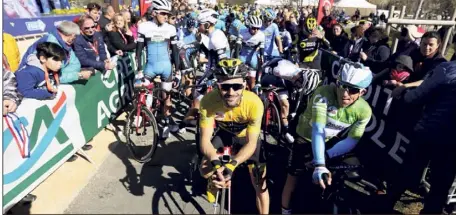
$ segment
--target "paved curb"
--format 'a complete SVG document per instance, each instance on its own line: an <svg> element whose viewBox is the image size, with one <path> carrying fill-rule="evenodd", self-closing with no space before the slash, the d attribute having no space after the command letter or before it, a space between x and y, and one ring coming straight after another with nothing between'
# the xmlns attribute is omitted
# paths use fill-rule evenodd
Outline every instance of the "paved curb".
<svg viewBox="0 0 456 215"><path fill-rule="evenodd" d="M91 150L85 152L94 163L90 163L81 156L80 155L76 161L65 163L52 174L34 190L30 193L37 196L37 198L32 204L29 211L30 214L62 214L67 208L83 188L88 184L90 180L96 173L104 161L112 154L108 147L116 147L119 143L111 130L103 129L90 143L94 146ZM24 213L23 205L12 209L13 214L20 214Z"/></svg>

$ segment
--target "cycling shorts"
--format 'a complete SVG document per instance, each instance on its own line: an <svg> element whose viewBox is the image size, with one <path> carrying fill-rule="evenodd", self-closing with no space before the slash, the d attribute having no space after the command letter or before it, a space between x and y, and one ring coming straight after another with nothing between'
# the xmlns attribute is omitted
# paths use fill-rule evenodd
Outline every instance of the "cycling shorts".
<svg viewBox="0 0 456 215"><path fill-rule="evenodd" d="M171 76L172 68L171 62L169 60L167 61L157 62L153 62L153 63L149 61L146 65L146 67L144 71L144 74L149 77L153 78L158 75L160 75L162 79L162 80L166 80Z"/></svg>
<svg viewBox="0 0 456 215"><path fill-rule="evenodd" d="M222 130L224 129L219 129L216 133L212 140L212 144L219 154L223 152L223 147L226 146L232 146L232 150L231 151L232 155L233 155L237 154L244 145L247 144L247 137L238 137L234 135L229 132ZM252 163L252 162L256 164L265 163L264 160L263 156L261 156L263 151L260 137L259 137L257 142L257 146L255 151L253 155L247 160L247 163Z"/></svg>
<svg viewBox="0 0 456 215"><path fill-rule="evenodd" d="M313 157L312 152L312 147L310 142L306 141L303 139L298 137L292 145L291 150L288 161L287 170L288 174L292 175L293 176L299 176L303 175L307 170L308 172L308 166L307 168L306 163L312 162ZM297 141L303 141L304 143L303 144L299 143L298 145Z"/></svg>

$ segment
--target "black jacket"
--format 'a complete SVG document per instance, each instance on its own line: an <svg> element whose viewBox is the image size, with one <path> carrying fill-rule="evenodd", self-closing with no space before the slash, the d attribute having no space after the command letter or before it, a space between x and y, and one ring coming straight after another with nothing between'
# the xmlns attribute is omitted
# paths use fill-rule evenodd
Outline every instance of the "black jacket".
<svg viewBox="0 0 456 215"><path fill-rule="evenodd" d="M87 68L91 67L101 71L105 71L105 65L104 61L108 58L105 49L105 44L103 39L101 33L95 31L95 34L90 38L82 34L77 36L75 41L73 45L73 49L83 68Z"/></svg>
<svg viewBox="0 0 456 215"><path fill-rule="evenodd" d="M398 43L396 52L392 55L390 59L393 61L397 56L404 55L410 56L411 53L418 49L419 49L419 45L412 41L406 40L400 40Z"/></svg>
<svg viewBox="0 0 456 215"><path fill-rule="evenodd" d="M428 73L430 71L437 67L440 64L447 61L440 53L440 52L436 53L432 58L427 58L422 55L419 49L417 49L411 53L410 56L412 58L414 67L414 71L411 75L410 77L410 81L412 82L420 80L423 80L424 78Z"/></svg>
<svg viewBox="0 0 456 215"><path fill-rule="evenodd" d="M348 57L350 49L350 41L345 33L342 34L342 35L335 37L333 37L330 41L330 45L333 51L336 51L338 55L345 58L346 57Z"/></svg>
<svg viewBox="0 0 456 215"><path fill-rule="evenodd" d="M110 23L112 21L104 16L101 16L98 22L98 23L100 27L102 32L106 31L105 30L106 25Z"/></svg>
<svg viewBox="0 0 456 215"><path fill-rule="evenodd" d="M363 64L369 67L374 74L378 73L384 69L388 67L388 64L386 63L390 56L391 52L390 48L387 44L387 39L378 42L372 45L369 49L364 51L367 55L367 59L363 62Z"/></svg>
<svg viewBox="0 0 456 215"><path fill-rule="evenodd" d="M127 41L126 43L123 38L119 32L115 31L113 32L107 32L108 38L114 49L118 50L122 50L124 52L130 52L135 50L136 48L136 44L133 37L129 36L124 33L123 35Z"/></svg>

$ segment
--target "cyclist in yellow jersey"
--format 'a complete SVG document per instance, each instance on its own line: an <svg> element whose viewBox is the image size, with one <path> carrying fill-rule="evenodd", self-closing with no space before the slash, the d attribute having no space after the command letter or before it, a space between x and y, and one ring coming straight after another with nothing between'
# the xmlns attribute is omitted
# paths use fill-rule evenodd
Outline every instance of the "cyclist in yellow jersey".
<svg viewBox="0 0 456 215"><path fill-rule="evenodd" d="M256 169L249 172L256 191L258 209L260 214L267 214L269 211L269 194L265 183L266 170L265 165L260 163L260 155L261 143L259 137L264 107L259 97L252 92L245 90L245 85L244 76L249 69L242 65L240 59L224 59L219 62L220 68L215 72L218 82L218 89L212 91L202 98L200 105L201 151L204 157L201 163L200 171L204 178L209 179L207 196L210 202L215 202L215 195L217 188L228 187L231 185L231 176L236 167L245 162L249 165L250 170ZM230 161L226 164L222 164L217 151L225 146L232 146L232 156ZM214 132L214 127L219 128L212 139Z"/></svg>

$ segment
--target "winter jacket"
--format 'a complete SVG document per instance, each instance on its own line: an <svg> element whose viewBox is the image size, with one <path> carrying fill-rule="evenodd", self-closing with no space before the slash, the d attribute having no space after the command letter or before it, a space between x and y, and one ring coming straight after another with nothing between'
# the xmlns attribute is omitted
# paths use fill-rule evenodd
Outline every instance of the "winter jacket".
<svg viewBox="0 0 456 215"><path fill-rule="evenodd" d="M420 49L417 49L411 53L410 56L412 58L414 67L414 71L411 75L410 77L410 81L413 82L420 80L423 80L426 75L440 64L447 61L439 52L435 54L432 58L427 58L421 54L421 53Z"/></svg>
<svg viewBox="0 0 456 215"><path fill-rule="evenodd" d="M450 62L442 63L434 69L430 71L428 76L419 87L408 91L403 97L405 102L415 105L424 105L423 113L414 130L421 137L426 138L422 141L442 144L447 143L453 139L453 135L456 128L454 121L456 118L456 61L452 61Z"/></svg>
<svg viewBox="0 0 456 215"><path fill-rule="evenodd" d="M22 95L17 91L17 83L15 75L11 71L4 67L3 68L3 100L9 100L13 101L18 105L19 105L22 99Z"/></svg>
<svg viewBox="0 0 456 215"><path fill-rule="evenodd" d="M367 59L363 62L363 64L369 67L374 74L378 73L384 69L388 67L388 64L386 63L390 56L391 51L389 47L386 42L387 42L387 40L383 40L371 45L373 46L368 50L364 51L367 55Z"/></svg>
<svg viewBox="0 0 456 215"><path fill-rule="evenodd" d="M55 95L51 92L49 92L46 86L45 76L45 72L37 57L36 60L30 62L25 66L20 69L15 73L17 80L17 90L26 98L31 98L40 100L49 99L53 99ZM52 76L50 76L51 84L54 84ZM53 73L49 70L50 74Z"/></svg>
<svg viewBox="0 0 456 215"><path fill-rule="evenodd" d="M79 60L76 56L71 46L67 45L60 36L56 29L49 34L45 35L29 47L23 57L19 66L19 69L25 66L29 61L33 61L37 59L36 54L36 49L37 45L46 42L51 42L57 44L62 47L65 51L67 56L63 63L61 68L59 78L60 76L60 83L70 83L78 80L78 75L81 69L81 65Z"/></svg>
<svg viewBox="0 0 456 215"><path fill-rule="evenodd" d="M3 33L3 53L6 57L10 67L11 72L15 72L18 68L19 66L20 56L19 49L17 43L15 39L12 35L5 33Z"/></svg>
<svg viewBox="0 0 456 215"><path fill-rule="evenodd" d="M108 32L107 34L110 42L115 50L122 50L123 52L134 51L136 48L136 44L134 41L133 37L130 36L123 33L124 38L119 32L116 31L112 31L114 32ZM127 41L125 43L124 36Z"/></svg>
<svg viewBox="0 0 456 215"><path fill-rule="evenodd" d="M95 34L90 38L82 34L77 36L75 41L73 45L73 49L83 68L91 67L100 71L105 71L105 64L104 62L107 58L107 54L106 52L104 40L101 33L95 31Z"/></svg>
<svg viewBox="0 0 456 215"><path fill-rule="evenodd" d="M332 49L333 50L340 56L343 57L348 57L350 49L350 41L345 33L343 33L339 36L335 36L329 41Z"/></svg>

